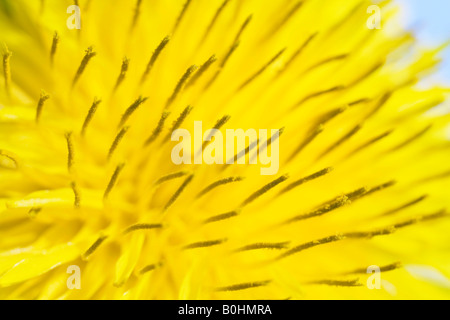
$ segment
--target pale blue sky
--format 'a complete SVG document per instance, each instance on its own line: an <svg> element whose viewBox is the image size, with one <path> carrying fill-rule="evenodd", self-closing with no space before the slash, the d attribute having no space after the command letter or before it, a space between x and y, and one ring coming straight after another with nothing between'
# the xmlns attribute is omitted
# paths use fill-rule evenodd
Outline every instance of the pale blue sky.
<svg viewBox="0 0 450 320"><path fill-rule="evenodd" d="M405 12L402 14L404 26L414 30L420 41L426 45L437 45L450 40L450 0L395 0L398 2L405 8ZM433 77L432 82L439 81L445 81L446 84L450 84L450 47L443 52L444 61L440 67L437 75Z"/></svg>

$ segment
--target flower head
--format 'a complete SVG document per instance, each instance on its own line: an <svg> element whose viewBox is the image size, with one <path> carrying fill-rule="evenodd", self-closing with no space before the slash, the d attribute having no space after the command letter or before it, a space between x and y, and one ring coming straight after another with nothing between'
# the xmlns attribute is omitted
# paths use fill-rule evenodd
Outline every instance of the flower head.
<svg viewBox="0 0 450 320"><path fill-rule="evenodd" d="M445 133L450 116L433 111L447 98L448 88L417 89L415 83L437 64L439 49L419 50L412 34L395 28L395 7L382 2L383 29L367 28L369 1L246 1L232 0L198 1L80 1L81 29L68 29L65 22L68 16L64 2L27 1L0 1L0 20L4 85L0 91L0 297L39 299L199 299L407 298L449 298L448 221L449 143ZM276 176L261 176L259 167L250 165L175 165L171 160L172 132L183 127L193 132L194 120L216 130L260 128L279 129L280 171ZM271 137L237 150L234 158L250 158L253 151L271 147ZM368 267L376 265L381 270L381 290L370 290L366 284ZM68 267L75 265L81 269L81 290L67 288Z"/></svg>

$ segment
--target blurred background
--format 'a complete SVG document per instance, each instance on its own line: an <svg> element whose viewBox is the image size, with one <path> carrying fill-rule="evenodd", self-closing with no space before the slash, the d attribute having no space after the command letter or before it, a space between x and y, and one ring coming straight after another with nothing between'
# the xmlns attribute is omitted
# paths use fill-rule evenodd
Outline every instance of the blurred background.
<svg viewBox="0 0 450 320"><path fill-rule="evenodd" d="M446 42L450 42L450 0L396 0L404 9L401 13L401 22L404 27L414 31L421 42L427 46L435 46ZM426 79L425 84L434 84L438 83L450 85L450 46L441 54L444 60L436 74Z"/></svg>

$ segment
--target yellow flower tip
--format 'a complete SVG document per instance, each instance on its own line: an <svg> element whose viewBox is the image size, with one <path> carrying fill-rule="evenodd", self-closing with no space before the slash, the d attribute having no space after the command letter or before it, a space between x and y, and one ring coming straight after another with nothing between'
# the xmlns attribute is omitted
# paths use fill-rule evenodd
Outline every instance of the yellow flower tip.
<svg viewBox="0 0 450 320"><path fill-rule="evenodd" d="M19 162L17 157L18 156L10 152L4 150L0 150L0 167L7 169L14 170L18 169L19 167Z"/></svg>

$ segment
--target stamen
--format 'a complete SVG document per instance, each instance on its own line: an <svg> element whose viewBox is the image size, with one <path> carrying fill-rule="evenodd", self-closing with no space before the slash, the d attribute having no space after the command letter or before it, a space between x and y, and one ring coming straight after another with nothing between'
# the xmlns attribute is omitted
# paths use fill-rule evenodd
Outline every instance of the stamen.
<svg viewBox="0 0 450 320"><path fill-rule="evenodd" d="M231 183L236 182L242 181L245 178L241 177L230 177L228 178L222 179L215 182L209 185L197 194L197 198L199 198L203 196L214 189L220 186Z"/></svg>
<svg viewBox="0 0 450 320"><path fill-rule="evenodd" d="M266 185L265 186L254 193L249 197L245 200L242 203L240 207L243 207L249 204L278 185L288 179L288 175L284 175Z"/></svg>
<svg viewBox="0 0 450 320"><path fill-rule="evenodd" d="M156 140L162 131L166 120L170 114L170 112L163 112L157 126L154 130L151 136L145 141L144 146L147 146Z"/></svg>
<svg viewBox="0 0 450 320"><path fill-rule="evenodd" d="M320 124L325 125L325 124L333 119L347 110L349 108L346 106L338 108L337 108L326 113L319 119L318 124ZM348 106L350 106L349 104Z"/></svg>
<svg viewBox="0 0 450 320"><path fill-rule="evenodd" d="M72 86L73 88L81 76L89 62L97 53L93 51L93 47L89 47L85 52L85 54L72 82Z"/></svg>
<svg viewBox="0 0 450 320"><path fill-rule="evenodd" d="M183 122L187 117L193 109L193 107L189 105L183 110L183 111L177 119L176 122L175 120L171 129L162 142L163 143L170 140L172 133L180 127Z"/></svg>
<svg viewBox="0 0 450 320"><path fill-rule="evenodd" d="M159 229L163 227L163 225L161 224L154 224L140 223L142 224L137 224L129 227L122 233L127 234L134 231L142 230Z"/></svg>
<svg viewBox="0 0 450 320"><path fill-rule="evenodd" d="M323 285L333 286L342 287L359 287L363 286L359 281L359 279L355 279L353 280L321 280L309 282L306 284Z"/></svg>
<svg viewBox="0 0 450 320"><path fill-rule="evenodd" d="M132 22L130 29L132 31L135 27L137 23L140 13L140 9L142 2L142 0L137 0L137 1L136 5Z"/></svg>
<svg viewBox="0 0 450 320"><path fill-rule="evenodd" d="M347 87L343 86L336 86L329 89L324 90L313 93L307 96L294 105L292 109L298 108L300 106L306 102L314 98L319 97L326 94L338 91L344 90Z"/></svg>
<svg viewBox="0 0 450 320"><path fill-rule="evenodd" d="M283 133L284 133L285 127L281 128L280 128L277 133L273 134L266 142L263 146L259 147L258 148L258 153L261 154L261 152L268 148L273 142L280 138ZM256 157L256 154L253 156Z"/></svg>
<svg viewBox="0 0 450 320"><path fill-rule="evenodd" d="M73 191L74 195L74 206L76 209L80 208L80 204L81 200L80 192L75 181L71 182L71 187Z"/></svg>
<svg viewBox="0 0 450 320"><path fill-rule="evenodd" d="M16 156L9 152L2 150L0 150L0 160L2 157L8 159L5 161L0 161L0 166L2 166L4 168L12 169L16 169L19 167L19 163L17 159L16 160Z"/></svg>
<svg viewBox="0 0 450 320"><path fill-rule="evenodd" d="M394 270L402 267L402 263L400 262L396 262L391 264L383 266L380 267L380 272L386 272ZM365 268L361 268L353 270L353 271L347 272L344 274L357 274L361 273L366 274L367 272L367 267Z"/></svg>
<svg viewBox="0 0 450 320"><path fill-rule="evenodd" d="M314 140L319 134L323 132L324 128L325 127L321 124L310 133L306 138L295 150L291 155L289 158L289 161L292 161L295 157L296 156Z"/></svg>
<svg viewBox="0 0 450 320"><path fill-rule="evenodd" d="M54 58L57 48L60 39L58 34L56 30L53 37L53 38L51 50L50 55L50 62L53 67L54 62Z"/></svg>
<svg viewBox="0 0 450 320"><path fill-rule="evenodd" d="M226 213L217 215L209 218L203 221L205 222L202 223L207 224L220 221L221 221L235 217L239 215L238 211L233 211Z"/></svg>
<svg viewBox="0 0 450 320"><path fill-rule="evenodd" d="M147 101L148 98L147 97L143 98L140 96L125 112L124 114L123 114L118 127L120 128L121 127L125 124L131 115L136 111L138 107L146 101Z"/></svg>
<svg viewBox="0 0 450 320"><path fill-rule="evenodd" d="M379 141L390 135L393 131L394 130L390 130L364 143L351 152L350 153L349 155L353 155L369 147Z"/></svg>
<svg viewBox="0 0 450 320"><path fill-rule="evenodd" d="M10 94L11 78L10 57L11 59L12 54L4 44L3 63L3 67L5 83L5 89L8 95Z"/></svg>
<svg viewBox="0 0 450 320"><path fill-rule="evenodd" d="M305 250L321 245L339 241L345 239L345 236L341 235L335 235L327 237L305 243L295 247L283 253L276 258L276 260L280 260L287 257Z"/></svg>
<svg viewBox="0 0 450 320"><path fill-rule="evenodd" d="M66 142L67 142L68 154L68 165L67 165L69 173L70 172L72 172L72 170L74 162L74 149L72 135L74 134L71 132L69 132L65 134Z"/></svg>
<svg viewBox="0 0 450 320"><path fill-rule="evenodd" d="M186 88L193 86L196 82L208 69L213 63L217 61L216 55L212 55L203 65L201 65L197 72L193 75L189 82L186 84Z"/></svg>
<svg viewBox="0 0 450 320"><path fill-rule="evenodd" d="M154 184L155 185L159 185L163 183L177 178L182 177L190 173L187 171L181 171L175 173L169 174L158 179Z"/></svg>
<svg viewBox="0 0 450 320"><path fill-rule="evenodd" d="M391 97L392 96L392 92L388 92L383 95L375 106L373 110L366 116L365 120L369 119L371 117L379 111L387 102Z"/></svg>
<svg viewBox="0 0 450 320"><path fill-rule="evenodd" d="M251 15L248 16L239 30L233 42L233 44L235 44L239 42L241 36L251 21L253 17L252 13Z"/></svg>
<svg viewBox="0 0 450 320"><path fill-rule="evenodd" d="M428 126L422 130L398 145L392 148L389 152L393 152L405 147L421 137L427 133L432 127L432 125L430 125Z"/></svg>
<svg viewBox="0 0 450 320"><path fill-rule="evenodd" d="M124 57L121 68L121 71L115 85L114 90L115 92L125 78L127 71L128 71L130 59L129 59L126 57Z"/></svg>
<svg viewBox="0 0 450 320"><path fill-rule="evenodd" d="M123 127L116 136L109 150L107 158L109 162L110 158L111 159L119 144L122 140L124 136L128 131L130 127L128 126L124 127Z"/></svg>
<svg viewBox="0 0 450 320"><path fill-rule="evenodd" d="M243 283L229 286L221 287L217 288L216 291L223 291L221 292L228 291L237 291L260 287L269 285L272 281L270 280L264 280L266 281L253 282L247 283Z"/></svg>
<svg viewBox="0 0 450 320"><path fill-rule="evenodd" d="M51 97L43 90L42 89L40 96L40 98L38 102L36 114L36 118L35 119L36 123L38 123L40 119L42 111L45 101L49 99Z"/></svg>
<svg viewBox="0 0 450 320"><path fill-rule="evenodd" d="M108 237L109 236L100 236L91 246L82 256L83 261L84 260L87 260L98 248Z"/></svg>
<svg viewBox="0 0 450 320"><path fill-rule="evenodd" d="M353 201L358 199L367 194L370 189L366 188L367 187L363 187L358 189L357 189L354 191L344 194L344 198L345 196L348 200ZM332 204L336 202L337 200L342 199L343 196L341 195L342 196L335 197L332 199L323 203L318 207L324 207L324 206Z"/></svg>
<svg viewBox="0 0 450 320"><path fill-rule="evenodd" d="M208 36L212 29L219 17L221 13L229 2L231 0L224 0L224 1L220 7L219 7L210 23L207 28L203 37L201 43L205 43L204 42Z"/></svg>
<svg viewBox="0 0 450 320"><path fill-rule="evenodd" d="M320 158L323 157L334 150L348 140L353 136L362 128L362 124L359 124L356 126L340 139L337 141L327 149L320 155Z"/></svg>
<svg viewBox="0 0 450 320"><path fill-rule="evenodd" d="M220 119L218 120L212 129L216 130L220 130L230 119L231 118L229 115L225 115ZM198 153L202 152L205 147L211 143L212 142L207 140L210 140L212 136L212 131L210 134L205 140L202 145L202 149L198 151L200 152Z"/></svg>
<svg viewBox="0 0 450 320"><path fill-rule="evenodd" d="M187 0L183 7L183 8L180 14L177 19L173 29L172 34L175 34L176 30L177 32L178 27L180 24L191 2L191 0Z"/></svg>
<svg viewBox="0 0 450 320"><path fill-rule="evenodd" d="M388 235L393 233L399 229L413 225L420 222L424 222L445 217L449 217L445 210L441 210L432 214L420 216L412 219L406 220L384 228L373 231L365 232L355 232L347 233L345 237L352 238L363 238L370 239L376 236L384 235Z"/></svg>
<svg viewBox="0 0 450 320"><path fill-rule="evenodd" d="M358 84L364 80L365 79L369 77L382 67L384 64L384 62L379 62L370 69L365 73L356 79L347 86L352 87Z"/></svg>
<svg viewBox="0 0 450 320"><path fill-rule="evenodd" d="M249 144L246 148L235 154L233 158L234 160L234 163L237 163L239 159L243 157L243 156L247 156L248 153L258 146L259 142L259 139L257 139ZM229 159L226 166L224 166L225 169L227 165L228 167L228 163L233 163L233 161L230 159ZM270 139L268 143L272 141Z"/></svg>
<svg viewBox="0 0 450 320"><path fill-rule="evenodd" d="M109 182L104 194L104 200L106 200L116 183L118 179L119 175L124 167L124 164L122 163L117 166Z"/></svg>
<svg viewBox="0 0 450 320"><path fill-rule="evenodd" d="M327 204L320 208L309 213L301 215L296 216L290 219L285 222L287 224L304 220L312 218L321 216L325 214L349 204L350 204L350 200L345 196L343 196L338 198L333 202L331 204Z"/></svg>
<svg viewBox="0 0 450 320"><path fill-rule="evenodd" d="M275 250L280 250L288 248L288 247L290 243L288 240L287 242L271 243L257 243L244 246L235 250L237 252L247 251L264 249Z"/></svg>
<svg viewBox="0 0 450 320"><path fill-rule="evenodd" d="M103 101L96 99L98 98L94 98L94 101L91 107L90 108L88 113L83 124L81 131L81 135L84 136L86 132L86 130L96 112L98 105Z"/></svg>
<svg viewBox="0 0 450 320"><path fill-rule="evenodd" d="M268 68L283 54L286 49L286 47L279 52L267 63L259 70L247 80L239 87L237 91L239 91L243 89L259 76Z"/></svg>
<svg viewBox="0 0 450 320"><path fill-rule="evenodd" d="M234 42L220 64L220 69L223 69L226 65L226 64L234 52L239 46L240 45L240 41L235 41L237 42Z"/></svg>
<svg viewBox="0 0 450 320"><path fill-rule="evenodd" d="M58 32L56 30L55 33L53 35L52 48L50 52L50 63L53 67L53 61L54 63L56 50L58 48L59 38Z"/></svg>
<svg viewBox="0 0 450 320"><path fill-rule="evenodd" d="M332 167L328 167L311 175L307 176L296 181L290 184L284 189L279 193L282 194L291 190L307 182L314 180L323 176L331 172L333 169Z"/></svg>
<svg viewBox="0 0 450 320"><path fill-rule="evenodd" d="M139 271L139 274L142 275L150 271L152 271L159 267L163 266L162 265L161 263L157 264L151 264L144 267Z"/></svg>
<svg viewBox="0 0 450 320"><path fill-rule="evenodd" d="M227 241L227 239L217 239L219 240L206 241L202 242L198 242L187 245L182 248L185 250L201 248L209 247L219 245Z"/></svg>
<svg viewBox="0 0 450 320"><path fill-rule="evenodd" d="M177 200L180 195L192 180L193 179L193 175L190 175L190 176L186 178L182 185L180 187L175 193L169 200L165 206L163 210L164 211L165 211Z"/></svg>
<svg viewBox="0 0 450 320"><path fill-rule="evenodd" d="M228 52L227 52L219 66L219 69L212 78L207 84L204 89L205 90L207 89L213 84L220 74L228 61L240 44L240 38L242 34L249 24L252 19L252 15L249 15L239 30L233 42L231 43L233 43Z"/></svg>
<svg viewBox="0 0 450 320"><path fill-rule="evenodd" d="M371 101L369 98L362 98L360 99L359 99L355 101L348 103L348 106L351 107L352 107L359 104L364 103Z"/></svg>
<svg viewBox="0 0 450 320"><path fill-rule="evenodd" d="M394 225L394 228L397 229L412 225L420 222L424 222L444 217L448 217L448 215L445 209L444 209L435 213L427 215L425 215L412 219L402 222L398 223Z"/></svg>
<svg viewBox="0 0 450 320"><path fill-rule="evenodd" d="M178 95L182 90L184 85L190 77L194 71L198 68L196 65L192 65L192 66L188 68L182 77L177 84L172 94L168 99L165 107L166 109L170 107L170 105L174 102Z"/></svg>
<svg viewBox="0 0 450 320"><path fill-rule="evenodd" d="M206 85L204 89L205 90L209 88L216 80L219 76L229 59L240 44L239 40L238 42L237 40L231 47L225 56L220 64L219 68L211 79Z"/></svg>
<svg viewBox="0 0 450 320"><path fill-rule="evenodd" d="M151 58L141 79L141 82L142 84L150 73L157 59L163 50L169 42L170 41L170 37L168 36L166 36L161 42L155 50L152 55Z"/></svg>
<svg viewBox="0 0 450 320"><path fill-rule="evenodd" d="M312 66L305 71L305 73L307 73L323 65L327 64L331 62L342 60L348 57L349 54L342 54L340 55L334 56L323 60Z"/></svg>
<svg viewBox="0 0 450 320"><path fill-rule="evenodd" d="M378 186L374 187L370 189L369 190L366 194L367 195L369 195L376 192L383 190L396 184L397 182L395 180L391 180L391 181L385 183Z"/></svg>
<svg viewBox="0 0 450 320"><path fill-rule="evenodd" d="M318 32L315 32L306 39L306 40L300 47L291 57L285 64L283 70L282 70L279 72L286 70L304 50L309 44L318 34Z"/></svg>
<svg viewBox="0 0 450 320"><path fill-rule="evenodd" d="M284 17L280 19L278 23L274 26L268 34L267 36L269 36L276 33L280 28L286 24L287 24L290 19L302 6L304 2L305 1L298 1L287 13Z"/></svg>
<svg viewBox="0 0 450 320"><path fill-rule="evenodd" d="M345 195L348 199L352 201L356 200L360 198L368 193L369 189L365 188L367 187L362 187L352 192L348 193Z"/></svg>

